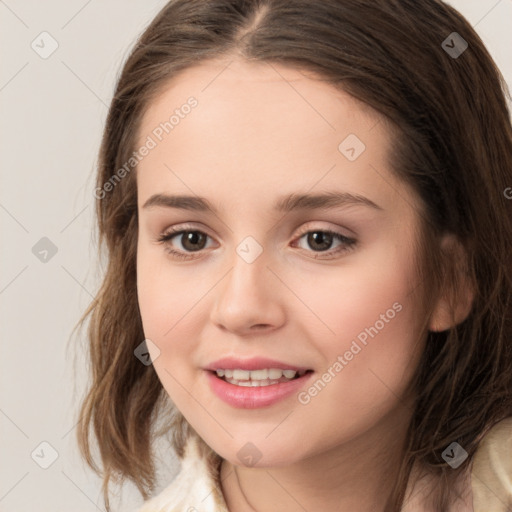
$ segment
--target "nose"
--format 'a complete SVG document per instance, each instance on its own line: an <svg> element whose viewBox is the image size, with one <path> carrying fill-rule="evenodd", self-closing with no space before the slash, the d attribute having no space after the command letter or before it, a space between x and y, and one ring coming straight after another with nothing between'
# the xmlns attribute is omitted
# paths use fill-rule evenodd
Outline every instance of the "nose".
<svg viewBox="0 0 512 512"><path fill-rule="evenodd" d="M267 268L268 262L264 252L254 261L249 263L236 253L234 254L232 267L227 274L215 288L215 302L212 308L211 317L212 323L221 329L240 335L251 334L255 332L270 331L277 329L285 323L285 310L283 300L285 291L281 282L276 276L274 272Z"/></svg>

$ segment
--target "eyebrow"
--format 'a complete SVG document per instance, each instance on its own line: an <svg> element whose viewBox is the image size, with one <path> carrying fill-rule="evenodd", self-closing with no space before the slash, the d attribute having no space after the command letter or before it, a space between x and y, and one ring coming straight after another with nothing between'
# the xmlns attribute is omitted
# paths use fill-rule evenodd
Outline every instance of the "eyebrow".
<svg viewBox="0 0 512 512"><path fill-rule="evenodd" d="M339 207L353 205L359 205L382 211L383 208L364 196L359 195L346 192L326 192L328 193L310 194L305 194L297 193L288 195L278 198L273 207L277 211L285 213L298 210L331 209ZM217 209L206 199L198 196L180 195L154 194L145 202L142 208L148 208L154 206L204 212L209 211L218 214Z"/></svg>

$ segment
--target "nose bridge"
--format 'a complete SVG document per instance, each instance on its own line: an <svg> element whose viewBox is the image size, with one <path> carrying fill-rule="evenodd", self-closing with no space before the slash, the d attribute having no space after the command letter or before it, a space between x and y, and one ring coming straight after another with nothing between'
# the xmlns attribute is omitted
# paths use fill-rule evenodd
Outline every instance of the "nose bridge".
<svg viewBox="0 0 512 512"><path fill-rule="evenodd" d="M231 267L218 290L215 306L213 309L212 320L216 323L230 330L240 330L249 329L255 325L275 326L282 322L284 313L280 301L279 284L275 282L275 278L272 273L267 267L269 263L268 253L264 249L262 245L252 237L248 236L241 241L235 248L235 253L230 261Z"/></svg>
<svg viewBox="0 0 512 512"><path fill-rule="evenodd" d="M235 253L231 259L232 269L226 277L227 281L223 290L223 295L227 296L227 300L238 300L246 304L262 299L269 292L268 288L269 284L268 279L270 273L266 267L268 264L268 253L264 250L263 246L252 237L248 236L241 241L235 248Z"/></svg>

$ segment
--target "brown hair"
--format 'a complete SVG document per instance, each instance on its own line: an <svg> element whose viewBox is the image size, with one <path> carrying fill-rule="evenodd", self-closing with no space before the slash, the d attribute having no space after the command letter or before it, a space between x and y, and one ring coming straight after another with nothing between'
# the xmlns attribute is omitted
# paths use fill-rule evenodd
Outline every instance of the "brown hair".
<svg viewBox="0 0 512 512"><path fill-rule="evenodd" d="M425 326L441 289L453 290L452 303L457 304L461 275L473 282L475 294L469 317L443 332L423 331L428 339L410 389L416 397L397 482L386 503L386 512L400 511L413 464L418 463L439 478L434 504L437 510L447 510L455 480L468 466L484 434L497 422L512 414L512 203L505 192L512 184L512 130L505 96L508 92L502 76L473 28L457 11L438 0L174 0L168 3L139 38L122 70L109 111L100 151L97 179L98 191L129 159L135 149L141 119L148 105L180 71L210 59L237 57L256 62L276 63L309 72L360 100L381 114L395 132L390 156L395 174L417 192L424 227L418 239L418 270L425 288L421 290ZM144 339L136 293L136 250L138 231L136 173L129 173L108 192L96 196L100 248L107 246L108 267L99 293L79 322L80 327L89 318L88 336L92 370L92 384L82 405L78 434L80 448L88 463L98 472L92 453L91 428L97 442L102 463L103 487L107 510L109 481L131 479L146 499L156 482L152 446L157 420L169 403L153 367L140 364L133 351ZM181 456L188 435L197 435L179 412L170 407L173 448ZM469 458L457 469L450 468L441 457L443 450L455 440L468 452ZM446 258L439 244L441 234L453 233L464 249L465 258ZM455 31L469 44L467 50L457 57L441 44Z"/></svg>

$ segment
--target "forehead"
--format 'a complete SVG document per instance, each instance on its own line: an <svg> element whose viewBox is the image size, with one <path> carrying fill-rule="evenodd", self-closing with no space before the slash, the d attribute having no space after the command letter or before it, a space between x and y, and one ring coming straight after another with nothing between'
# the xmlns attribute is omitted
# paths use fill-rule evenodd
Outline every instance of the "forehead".
<svg viewBox="0 0 512 512"><path fill-rule="evenodd" d="M149 133L191 97L197 99L198 107L194 109L193 116L204 124L210 121L242 126L250 132L251 125L261 133L266 128L273 137L284 134L299 121L303 123L301 132L311 137L318 128L322 134L326 130L334 132L340 128L336 107L343 108L343 121L346 126L352 124L355 130L371 127L383 120L373 109L344 92L333 87L311 72L267 62L251 63L238 59L218 59L204 62L181 72L161 86L159 94L147 105L138 139ZM181 130L173 129L173 136L178 137ZM223 125L217 124L215 132L221 132Z"/></svg>
<svg viewBox="0 0 512 512"><path fill-rule="evenodd" d="M268 63L249 63L238 60L208 61L182 72L167 83L149 105L143 117L138 137L139 146L150 136L154 141L155 146L137 166L139 197L143 202L151 194L173 190L206 196L208 191L230 190L242 194L249 183L255 195L268 196L270 191L283 192L310 189L317 183L320 190L336 189L369 197L379 204L395 202L400 185L387 169L390 136L387 123L378 113L346 93L318 79L309 72ZM191 97L196 102L193 108L184 108ZM359 154L355 160L349 152L352 148Z"/></svg>

